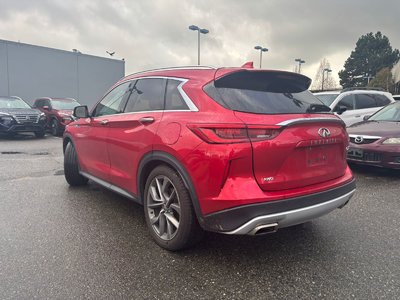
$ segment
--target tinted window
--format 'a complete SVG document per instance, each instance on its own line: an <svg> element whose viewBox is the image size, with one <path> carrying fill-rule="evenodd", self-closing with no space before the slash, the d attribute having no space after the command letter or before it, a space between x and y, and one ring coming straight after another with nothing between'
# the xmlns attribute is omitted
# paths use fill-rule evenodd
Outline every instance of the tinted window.
<svg viewBox="0 0 400 300"><path fill-rule="evenodd" d="M324 103L325 105L330 106L336 98L337 98L338 94L322 94L320 95L315 95L318 99Z"/></svg>
<svg viewBox="0 0 400 300"><path fill-rule="evenodd" d="M39 99L41 100L36 100L33 107L37 108L41 108L45 105L43 105L43 100Z"/></svg>
<svg viewBox="0 0 400 300"><path fill-rule="evenodd" d="M165 109L168 110L187 110L189 109L182 96L178 89L178 86L183 83L182 82L177 80L171 80L169 79L167 83L166 94L165 105Z"/></svg>
<svg viewBox="0 0 400 300"><path fill-rule="evenodd" d="M375 94L374 97L376 101L377 106L379 107L389 105L387 104L391 103L390 99L389 99L384 95L379 94Z"/></svg>
<svg viewBox="0 0 400 300"><path fill-rule="evenodd" d="M204 89L207 94L217 102L228 109L245 112L265 114L299 113L326 112L331 110L308 91L309 81L307 77L297 74L293 74L282 72L257 72L241 71L235 73L229 74L207 85Z"/></svg>
<svg viewBox="0 0 400 300"><path fill-rule="evenodd" d="M344 98L340 100L336 107L336 109L340 106L344 106L348 109L346 110L353 110L354 108L354 99L353 95L346 95L348 96L344 96Z"/></svg>
<svg viewBox="0 0 400 300"><path fill-rule="evenodd" d="M164 79L139 79L130 89L130 95L125 110L125 112L153 111L160 110L164 109L164 95L166 80Z"/></svg>
<svg viewBox="0 0 400 300"><path fill-rule="evenodd" d="M355 94L356 100L356 107L357 109L372 108L377 106L376 104L375 97L373 97L377 95L365 94L357 94L356 96Z"/></svg>
<svg viewBox="0 0 400 300"><path fill-rule="evenodd" d="M100 116L121 113L121 105L124 99L127 95L129 92L128 85L129 87L129 82L126 82L116 87L107 94L96 107L93 113L93 116Z"/></svg>

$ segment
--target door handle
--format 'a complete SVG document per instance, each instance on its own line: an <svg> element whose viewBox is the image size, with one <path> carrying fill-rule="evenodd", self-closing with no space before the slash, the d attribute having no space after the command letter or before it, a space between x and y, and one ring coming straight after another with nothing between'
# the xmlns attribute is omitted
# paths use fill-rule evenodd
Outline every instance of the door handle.
<svg viewBox="0 0 400 300"><path fill-rule="evenodd" d="M144 125L146 124L150 124L154 122L156 120L152 117L142 117L144 118L140 118L139 121L140 123Z"/></svg>
<svg viewBox="0 0 400 300"><path fill-rule="evenodd" d="M107 125L109 121L107 120L103 120L99 122L101 123L99 124L103 125Z"/></svg>

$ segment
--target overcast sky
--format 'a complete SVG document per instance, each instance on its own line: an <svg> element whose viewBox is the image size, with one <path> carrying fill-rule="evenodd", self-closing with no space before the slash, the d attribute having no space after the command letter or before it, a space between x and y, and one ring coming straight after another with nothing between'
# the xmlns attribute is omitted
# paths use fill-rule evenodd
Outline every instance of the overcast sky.
<svg viewBox="0 0 400 300"><path fill-rule="evenodd" d="M293 71L295 66L294 58L301 58L307 62L302 67L302 72L313 79L322 59L327 58L338 81L337 74L342 68L360 36L369 32L380 31L389 38L393 48L400 48L400 26L398 22L400 10L400 0L373 1L369 0L338 0L332 1L310 0L299 1L281 0L214 0L210 1L176 0L95 0L0 0L0 39L9 40L67 50L77 49L83 53L101 56L108 56L106 50L116 52L114 57L118 59L125 58L127 74L152 68L189 65L197 65L197 33L189 30L188 26L194 24L209 30L209 34L201 36L201 64L215 66L239 66L248 61L254 61L255 66L259 67L259 53L253 46L260 45L269 49L263 56L263 68L280 69Z"/></svg>

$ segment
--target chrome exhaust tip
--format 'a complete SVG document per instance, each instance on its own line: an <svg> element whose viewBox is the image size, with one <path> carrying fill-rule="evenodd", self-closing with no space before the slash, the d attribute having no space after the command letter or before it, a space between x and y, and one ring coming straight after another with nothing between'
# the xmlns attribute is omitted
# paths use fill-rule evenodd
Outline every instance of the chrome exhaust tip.
<svg viewBox="0 0 400 300"><path fill-rule="evenodd" d="M259 225L257 226L248 233L250 235L262 235L266 234L275 233L278 229L278 223L271 223L269 224L265 224Z"/></svg>

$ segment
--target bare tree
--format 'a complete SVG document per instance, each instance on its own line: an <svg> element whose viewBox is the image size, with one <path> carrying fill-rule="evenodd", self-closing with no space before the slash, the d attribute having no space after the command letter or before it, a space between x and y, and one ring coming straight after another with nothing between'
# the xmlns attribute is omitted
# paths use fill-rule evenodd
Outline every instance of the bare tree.
<svg viewBox="0 0 400 300"><path fill-rule="evenodd" d="M331 90L337 89L339 88L335 80L332 75L332 69L331 69L329 61L325 58L323 58L320 63L320 65L314 78L314 80L312 86L312 90L316 91Z"/></svg>

